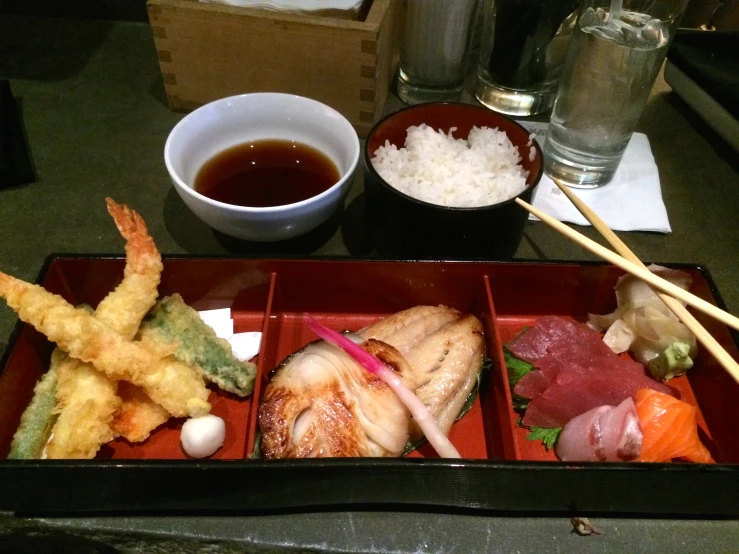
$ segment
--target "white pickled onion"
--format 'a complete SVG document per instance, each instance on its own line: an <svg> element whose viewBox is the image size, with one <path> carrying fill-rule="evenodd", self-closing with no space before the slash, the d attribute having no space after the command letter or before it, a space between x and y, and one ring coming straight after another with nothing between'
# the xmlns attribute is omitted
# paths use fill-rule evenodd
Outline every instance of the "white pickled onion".
<svg viewBox="0 0 739 554"><path fill-rule="evenodd" d="M376 357L366 351L344 336L322 325L309 315L305 313L304 320L307 327L321 338L339 347L366 369L386 383L395 393L408 409L429 442L441 457L450 458L461 458L460 454L445 435L427 408L418 398L402 381L398 376Z"/></svg>

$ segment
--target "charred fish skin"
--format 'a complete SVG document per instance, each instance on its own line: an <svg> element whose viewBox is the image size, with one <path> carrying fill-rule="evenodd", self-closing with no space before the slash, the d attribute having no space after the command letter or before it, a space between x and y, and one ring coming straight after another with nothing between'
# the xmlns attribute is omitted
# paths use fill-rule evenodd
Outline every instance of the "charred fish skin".
<svg viewBox="0 0 739 554"><path fill-rule="evenodd" d="M196 311L187 305L179 294L174 294L159 301L143 322L141 328L142 337L158 342L179 344L174 357L187 364L201 368L204 377L222 389L244 398L252 393L257 370L256 365L248 362L243 363L234 357L229 342L217 337L213 329L204 323Z"/></svg>
<svg viewBox="0 0 739 554"><path fill-rule="evenodd" d="M408 438L409 412L384 382L368 372L337 347L322 341L316 341L297 351L280 364L266 387L259 409L259 422L262 435L262 453L265 459L307 457L372 457L400 455ZM389 346L376 340L363 346L369 351L384 358L402 371L405 363L401 355Z"/></svg>

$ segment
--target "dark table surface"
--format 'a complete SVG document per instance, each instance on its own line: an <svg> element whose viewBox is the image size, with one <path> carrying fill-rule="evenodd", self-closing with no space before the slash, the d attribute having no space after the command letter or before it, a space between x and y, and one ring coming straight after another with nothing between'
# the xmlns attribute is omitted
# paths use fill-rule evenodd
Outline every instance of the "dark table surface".
<svg viewBox="0 0 739 554"><path fill-rule="evenodd" d="M33 281L50 253L122 253L122 243L103 206L106 195L132 206L142 214L160 250L166 254L218 255L375 256L362 228L362 176L358 173L343 213L306 237L280 244L242 243L217 234L193 216L172 189L161 155L167 134L183 115L168 111L149 27L143 23L0 16L0 78L9 78L15 96L19 98L38 179L34 184L0 191L0 270ZM0 519L0 551L70 552L203 551L219 546L227 551L435 552L593 552L654 551L662 552L735 551L739 542L739 524L735 521L610 518L594 518L603 535L578 537L566 517L507 516L502 514L343 511L319 513L264 514L235 517L155 517L23 518L4 513ZM619 233L642 260L701 264L709 269L730 311L739 313L739 225L735 222L739 203L738 157L673 93L660 77L637 128L648 135L658 167L673 233ZM591 255L540 223L528 223L516 259L590 260ZM0 354L4 351L17 318L4 304L0 308ZM395 97L389 98L386 112L403 107ZM582 231L595 239L592 228Z"/></svg>

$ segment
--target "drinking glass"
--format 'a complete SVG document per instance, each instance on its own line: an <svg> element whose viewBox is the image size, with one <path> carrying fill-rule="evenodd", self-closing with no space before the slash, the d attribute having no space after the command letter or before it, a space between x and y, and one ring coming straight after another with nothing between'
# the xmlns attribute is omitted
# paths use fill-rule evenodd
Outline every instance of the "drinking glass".
<svg viewBox="0 0 739 554"><path fill-rule="evenodd" d="M614 1L612 6L610 0L583 0L570 44L544 147L545 172L576 188L595 188L609 183L613 178L661 67L667 51L687 4L687 0L632 0Z"/></svg>
<svg viewBox="0 0 739 554"><path fill-rule="evenodd" d="M498 112L516 116L529 116L550 110L553 102L580 0L487 0L483 8L484 18L481 43L477 61L477 80L475 95L482 104Z"/></svg>
<svg viewBox="0 0 739 554"><path fill-rule="evenodd" d="M478 0L403 0L401 4L400 45L398 95L405 103L412 104L457 99L461 93L469 64L469 56L473 23L477 12Z"/></svg>

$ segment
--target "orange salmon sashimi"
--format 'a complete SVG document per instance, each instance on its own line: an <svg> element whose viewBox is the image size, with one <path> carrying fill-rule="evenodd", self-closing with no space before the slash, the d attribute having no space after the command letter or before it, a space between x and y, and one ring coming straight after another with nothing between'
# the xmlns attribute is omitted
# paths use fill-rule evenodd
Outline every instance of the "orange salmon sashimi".
<svg viewBox="0 0 739 554"><path fill-rule="evenodd" d="M715 463L709 452L699 439L697 428L697 410L694 406L668 395L649 389L639 389L635 396L636 410L643 436L641 453L638 461L651 462L668 462L675 458L683 458L696 463Z"/></svg>

